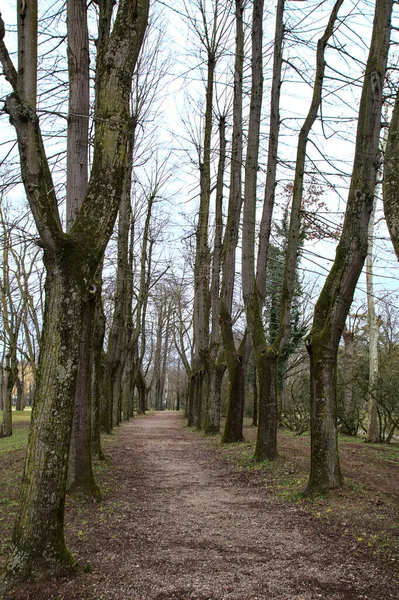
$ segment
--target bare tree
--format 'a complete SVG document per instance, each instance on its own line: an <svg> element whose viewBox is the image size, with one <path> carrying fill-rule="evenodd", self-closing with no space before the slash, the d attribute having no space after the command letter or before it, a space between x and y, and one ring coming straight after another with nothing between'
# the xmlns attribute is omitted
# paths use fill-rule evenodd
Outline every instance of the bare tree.
<svg viewBox="0 0 399 600"><path fill-rule="evenodd" d="M309 492L337 487L343 483L339 462L337 432L336 383L336 364L338 347L357 282L367 254L368 236L368 225L374 199L376 180L379 167L379 145L383 91L391 28L392 0L376 0L371 44L367 62L359 110L354 164L344 223L334 262L315 307L313 323L307 342L311 366L311 469L308 487Z"/></svg>
<svg viewBox="0 0 399 600"><path fill-rule="evenodd" d="M19 65L16 71L4 41L5 31L4 21L0 20L0 58L5 75L12 88L5 105L17 135L24 186L40 237L46 270L46 300L37 381L28 450L18 512L12 539L12 548L3 577L3 582L7 588L29 578L43 579L48 576L69 572L75 568L75 561L66 548L64 537L64 509L67 472L84 304L90 297L94 276L113 228L121 196L129 129L129 104L131 80L147 23L149 6L146 0L129 1L123 0L119 4L111 32L106 40L98 39L95 117L96 122L92 168L87 191L78 214L69 232L65 233L62 228L55 188L44 147L39 120L36 114L37 48L37 7L34 1L24 5L19 15L21 26L19 33ZM100 21L108 20L110 27L112 10L107 2L99 2Z"/></svg>

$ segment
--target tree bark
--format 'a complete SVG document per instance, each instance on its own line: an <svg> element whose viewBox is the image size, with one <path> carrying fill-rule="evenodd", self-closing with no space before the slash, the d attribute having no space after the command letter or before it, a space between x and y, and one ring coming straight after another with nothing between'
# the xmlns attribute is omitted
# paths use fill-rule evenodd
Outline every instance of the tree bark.
<svg viewBox="0 0 399 600"><path fill-rule="evenodd" d="M365 74L359 113L354 163L344 223L334 262L315 307L313 325L307 341L311 367L311 471L307 490L313 492L334 488L342 485L342 476L339 464L336 417L336 361L339 342L353 297L354 291L367 254L369 220L372 209L379 162L378 152L380 135L382 99L391 28L392 0L376 0L372 39Z"/></svg>
<svg viewBox="0 0 399 600"><path fill-rule="evenodd" d="M226 354L229 375L228 404L225 425L222 437L222 443L228 443L239 442L244 439L243 432L244 403L245 397L246 368L250 351L250 342L246 332L237 351L230 348Z"/></svg>
<svg viewBox="0 0 399 600"><path fill-rule="evenodd" d="M77 367L77 383L75 395L75 407L74 411L68 474L67 488L69 492L85 499L101 501L101 492L95 480L92 465L92 404L91 400L92 386L92 356L93 326L95 314L95 301L94 297L88 297L83 306L83 318L82 335L80 344L79 361Z"/></svg>
<svg viewBox="0 0 399 600"><path fill-rule="evenodd" d="M6 360L5 365L2 366L1 386L2 404L2 421L0 427L0 438L5 437L10 437L12 434L12 390L14 385L13 380L11 358L10 354L7 354L5 358Z"/></svg>
<svg viewBox="0 0 399 600"><path fill-rule="evenodd" d="M240 380L239 372L242 366L242 358L236 350L232 322L232 309L236 262L236 252L239 236L239 231L242 203L242 162L243 158L242 113L244 42L243 19L243 0L236 0L235 7L236 38L235 45L234 91L233 106L233 123L231 161L230 189L227 221L224 235L222 261L222 274L219 315L224 356L228 371L229 380L227 406L227 417L222 438L224 443L242 441L242 425L237 424L237 419L241 415L245 397L239 394L245 394L245 386L233 384Z"/></svg>
<svg viewBox="0 0 399 600"><path fill-rule="evenodd" d="M368 230L368 250L366 260L366 281L369 333L369 375L367 395L368 399L368 421L366 441L377 444L380 440L378 417L378 404L377 400L379 368L378 343L379 331L378 320L375 309L373 278L373 252L374 222L376 199L374 199L373 209L370 218Z"/></svg>
<svg viewBox="0 0 399 600"><path fill-rule="evenodd" d="M358 428L358 417L353 397L354 377L355 342L355 332L345 327L343 332L344 346L344 390L343 409L344 415L343 422L341 426L341 432L352 436L356 436Z"/></svg>
<svg viewBox="0 0 399 600"><path fill-rule="evenodd" d="M212 434L219 433L220 424L221 387L225 368L223 364L219 364L220 332L219 324L220 286L220 277L222 246L223 224L223 177L225 168L226 156L225 116L219 117L219 159L216 189L215 210L215 224L214 245L212 265L211 294L211 311L212 315L211 326L209 361L209 392L207 396L206 411L204 429L205 433Z"/></svg>
<svg viewBox="0 0 399 600"><path fill-rule="evenodd" d="M92 346L93 350L92 367L92 376L91 380L92 386L92 450L93 454L98 456L99 459L103 459L104 455L101 444L102 412L107 408L104 406L105 400L105 395L104 391L105 383L105 369L104 346L105 328L106 322L102 304L101 291L95 297L95 309ZM99 282L99 289L101 290L103 282ZM99 270L102 270L102 264Z"/></svg>
<svg viewBox="0 0 399 600"><path fill-rule="evenodd" d="M0 19L0 60L7 78L15 91L6 98L6 108L17 133L23 182L44 250L46 273L46 298L39 366L26 462L17 517L12 538L12 547L3 576L4 587L11 587L29 578L38 580L70 572L76 564L66 547L64 537L64 505L77 369L82 328L83 306L87 299L90 286L113 228L121 196L128 135L129 100L131 79L148 20L148 0L138 0L134 4L127 0L120 0L112 32L105 46L99 49L97 62L98 78L93 165L88 189L79 212L69 233L65 234L62 229L55 189L42 141L39 122L33 106L29 105L19 87L17 74L4 43L4 24ZM37 22L37 13L31 17Z"/></svg>

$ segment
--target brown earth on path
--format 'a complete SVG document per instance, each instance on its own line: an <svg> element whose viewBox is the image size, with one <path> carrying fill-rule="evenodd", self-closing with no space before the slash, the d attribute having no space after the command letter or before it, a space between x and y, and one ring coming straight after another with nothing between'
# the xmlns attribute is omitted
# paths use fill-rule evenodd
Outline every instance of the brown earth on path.
<svg viewBox="0 0 399 600"><path fill-rule="evenodd" d="M325 521L315 519L304 505L279 500L268 490L258 472L250 472L228 463L209 440L183 429L180 414L165 412L136 419L124 425L108 447L109 463L102 466L99 478L105 492L103 504L86 505L70 499L68 506L67 529L68 544L83 570L75 579L25 586L16 593L6 596L7 600L311 600L386 600L399 598L396 561L379 561Z"/></svg>

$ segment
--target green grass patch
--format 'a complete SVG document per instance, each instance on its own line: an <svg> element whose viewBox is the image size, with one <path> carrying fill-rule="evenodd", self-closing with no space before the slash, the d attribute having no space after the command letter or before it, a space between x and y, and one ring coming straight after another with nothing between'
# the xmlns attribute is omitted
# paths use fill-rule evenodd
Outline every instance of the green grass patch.
<svg viewBox="0 0 399 600"><path fill-rule="evenodd" d="M28 440L29 428L20 428L18 429L14 429L12 436L8 437L0 438L0 456L5 455L8 453L16 451L25 449L27 445Z"/></svg>
<svg viewBox="0 0 399 600"><path fill-rule="evenodd" d="M31 418L31 408L29 407L30 408L25 408L25 410L21 411L12 410L12 419L13 423L30 422ZM2 420L3 416L2 410L0 410L0 421Z"/></svg>

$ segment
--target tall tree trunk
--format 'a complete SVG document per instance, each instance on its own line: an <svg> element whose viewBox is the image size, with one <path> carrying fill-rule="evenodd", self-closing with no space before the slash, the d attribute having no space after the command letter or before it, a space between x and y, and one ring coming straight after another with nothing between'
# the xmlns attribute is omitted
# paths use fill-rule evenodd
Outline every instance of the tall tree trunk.
<svg viewBox="0 0 399 600"><path fill-rule="evenodd" d="M334 262L315 307L313 324L307 342L310 359L311 372L311 469L308 487L309 492L334 488L342 485L342 476L339 463L337 432L336 383L336 362L339 342L353 297L354 291L367 254L369 218L372 210L379 162L378 153L380 133L382 99L391 28L392 0L376 0L372 39L365 74L359 112L354 164L344 223Z"/></svg>
<svg viewBox="0 0 399 600"><path fill-rule="evenodd" d="M209 297L210 255L208 240L208 227L210 206L211 184L211 147L214 76L216 63L215 55L208 51L205 118L203 153L202 162L200 162L200 200L197 226L196 231L196 247L194 271L194 344L195 348L194 363L197 376L193 381L198 382L193 399L196 403L194 413L197 427L202 428L202 417L204 410L204 399L203 395L205 388L204 383L208 373L209 351L209 314L210 310Z"/></svg>
<svg viewBox="0 0 399 600"><path fill-rule="evenodd" d="M291 331L291 308L295 285L295 279L300 232L300 212L302 203L306 156L306 150L309 134L314 123L320 106L325 68L324 50L333 32L338 12L343 0L336 1L324 33L317 46L316 69L311 105L299 135L296 160L293 195L291 209L284 274L280 306L280 318L278 335L271 345L267 346L260 313L266 290L266 264L263 259L270 233L272 208L274 196L273 189L276 165L273 159L270 168L270 184L266 184L264 211L262 221L262 229L261 244L265 249L258 253L257 278L257 289L253 291L253 296L249 303L251 314L250 322L253 334L258 376L259 408L258 434L255 452L255 458L260 461L266 459L273 460L277 455L278 393L278 370L279 358L289 339ZM275 57L281 73L282 45L276 41ZM282 21L278 20L276 27L277 37L282 40ZM279 82L276 78L275 105L278 112L278 88ZM275 140L278 130L270 133L270 141ZM277 150L273 146L270 150L273 157Z"/></svg>
<svg viewBox="0 0 399 600"><path fill-rule="evenodd" d="M67 230L71 228L80 209L87 190L88 180L88 147L90 102L89 43L86 2L82 0L67 0L69 99L67 148L67 192L66 196ZM74 416L73 421L68 479L68 490L86 498L101 499L100 491L95 481L92 466L91 421L92 332L95 306L93 301L88 301L84 307L81 348L77 375Z"/></svg>
<svg viewBox="0 0 399 600"><path fill-rule="evenodd" d="M242 355L236 349L233 330L232 317L232 309L236 264L236 252L239 236L239 230L242 202L242 171L243 149L242 122L243 118L242 111L244 46L243 13L244 9L242 0L235 0L235 16L236 30L235 53L232 144L231 159L230 190L227 220L224 237L222 260L222 274L219 316L223 346L224 356L228 371L229 382L227 404L227 414L222 439L224 443L242 441L242 428L237 421L242 413L241 408L244 404L245 394L245 386L236 385L240 378L240 372L243 362Z"/></svg>
<svg viewBox="0 0 399 600"><path fill-rule="evenodd" d="M211 310L212 314L209 359L209 392L207 396L206 411L204 428L205 433L212 434L219 433L220 425L221 387L225 368L223 364L219 364L220 360L219 353L220 344L219 315L220 275L222 248L223 220L223 180L226 158L225 116L221 116L219 120L219 159L216 189L215 210L215 224L214 245L212 267L211 294Z"/></svg>
<svg viewBox="0 0 399 600"><path fill-rule="evenodd" d="M6 99L5 107L10 116L18 138L22 177L29 202L43 246L46 271L46 296L38 374L27 454L16 521L13 533L11 553L2 576L3 590L29 578L38 580L70 572L76 564L66 547L64 537L64 505L78 363L82 329L83 307L89 296L88 290L112 232L121 196L127 149L130 86L134 68L147 24L149 7L147 0L137 0L136 4L123 0L119 3L112 33L104 48L98 48L98 79L93 160L90 182L80 210L69 233L63 233L54 184L45 152L34 104L21 90L24 72L15 70L4 42L4 24L0 17L0 60L7 78L14 90ZM37 13L30 2L25 5L24 19L37 23ZM20 49L27 60L31 60L30 48L25 46ZM32 65L34 76L36 80L36 65Z"/></svg>

